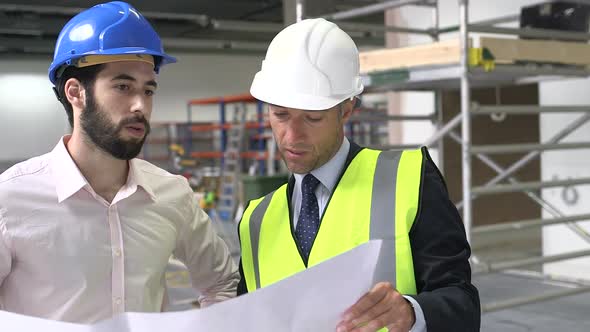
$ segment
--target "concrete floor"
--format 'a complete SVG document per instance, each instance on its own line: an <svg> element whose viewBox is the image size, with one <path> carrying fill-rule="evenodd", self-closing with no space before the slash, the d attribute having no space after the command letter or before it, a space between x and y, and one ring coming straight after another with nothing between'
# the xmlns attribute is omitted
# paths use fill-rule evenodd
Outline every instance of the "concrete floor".
<svg viewBox="0 0 590 332"><path fill-rule="evenodd" d="M567 296L545 301L512 307L507 309L482 313L481 331L490 332L515 332L526 331L553 332L558 331L585 332L590 331L590 291L577 295ZM475 274L472 281L479 289L482 306L504 301L550 293L556 291L573 289L589 285L590 281L582 283L569 281L556 281L541 277L542 266L538 264L524 267L514 273ZM493 233L473 236L474 252L480 261L489 262L496 262L542 256L542 240L540 227L511 232Z"/></svg>
<svg viewBox="0 0 590 332"><path fill-rule="evenodd" d="M585 332L590 331L590 320L588 316L590 312L590 291L577 295L562 297L552 300L513 307L508 309L484 313L482 317L481 331L498 332L517 332L524 331L553 332L558 331ZM563 282L545 281L530 277L504 274L494 274L490 275L474 277L474 284L479 288L482 304L488 304L497 301L502 301L524 296L532 296L560 290L567 290L580 286L573 283Z"/></svg>

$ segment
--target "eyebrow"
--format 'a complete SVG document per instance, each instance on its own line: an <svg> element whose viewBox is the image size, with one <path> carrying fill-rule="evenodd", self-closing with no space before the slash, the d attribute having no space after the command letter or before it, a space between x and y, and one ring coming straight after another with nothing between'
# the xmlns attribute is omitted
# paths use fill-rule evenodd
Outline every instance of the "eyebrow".
<svg viewBox="0 0 590 332"><path fill-rule="evenodd" d="M273 104L269 104L269 106L273 107L271 108L280 109L284 109L282 110L286 109L285 107Z"/></svg>
<svg viewBox="0 0 590 332"><path fill-rule="evenodd" d="M127 74L120 74L111 79L111 81L122 80L126 80L130 81L137 82L137 79ZM147 85L152 86L156 89L158 85L156 81L155 80L151 80L144 83Z"/></svg>

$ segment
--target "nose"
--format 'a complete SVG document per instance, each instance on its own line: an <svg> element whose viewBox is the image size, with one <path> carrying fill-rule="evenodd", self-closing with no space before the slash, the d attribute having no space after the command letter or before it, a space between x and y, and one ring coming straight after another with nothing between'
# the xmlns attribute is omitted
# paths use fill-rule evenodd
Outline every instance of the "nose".
<svg viewBox="0 0 590 332"><path fill-rule="evenodd" d="M151 103L147 96L143 94L137 94L133 96L133 97L130 110L132 113L141 113L145 116L148 117L151 112Z"/></svg>
<svg viewBox="0 0 590 332"><path fill-rule="evenodd" d="M305 142L306 135L305 125L304 121L300 118L296 117L293 117L286 126L285 135L286 140L291 143L300 143Z"/></svg>

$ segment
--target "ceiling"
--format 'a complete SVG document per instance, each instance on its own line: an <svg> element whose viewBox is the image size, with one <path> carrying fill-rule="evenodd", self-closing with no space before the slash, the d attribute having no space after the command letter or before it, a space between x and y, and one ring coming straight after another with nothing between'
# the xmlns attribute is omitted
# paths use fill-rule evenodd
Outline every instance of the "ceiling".
<svg viewBox="0 0 590 332"><path fill-rule="evenodd" d="M247 53L262 54L272 38L283 26L285 12L294 13L295 0L130 0L129 2L147 18L162 37L167 51L232 53L243 54ZM51 54L57 37L62 27L71 17L84 8L104 1L64 0L14 0L0 1L0 54ZM384 42L383 31L383 12L337 22L348 32L359 46L382 46ZM348 10L375 4L378 0L307 0L306 9L321 10L320 15Z"/></svg>

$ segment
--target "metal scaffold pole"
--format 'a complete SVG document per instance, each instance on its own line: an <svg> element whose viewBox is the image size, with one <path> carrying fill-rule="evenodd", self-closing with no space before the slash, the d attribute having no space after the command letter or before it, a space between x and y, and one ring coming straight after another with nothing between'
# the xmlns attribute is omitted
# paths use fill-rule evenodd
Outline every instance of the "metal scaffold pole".
<svg viewBox="0 0 590 332"><path fill-rule="evenodd" d="M296 22L299 22L303 20L304 16L304 9L305 11L304 5L304 1L306 0L296 0L296 6L295 10L296 14Z"/></svg>
<svg viewBox="0 0 590 332"><path fill-rule="evenodd" d="M329 14L322 16L326 19L331 20L340 20L363 16L369 15L375 13L382 12L388 9L398 8L403 6L412 5L436 6L436 1L428 0L392 0L383 2L369 5L362 7L340 12Z"/></svg>
<svg viewBox="0 0 590 332"><path fill-rule="evenodd" d="M460 34L461 55L460 58L461 74L460 81L461 97L462 131L462 177L463 199L464 203L463 210L463 218L468 242L471 243L472 212L471 189L472 176L471 167L471 154L470 150L471 140L470 96L469 68L468 59L469 48L468 25L468 0L459 0Z"/></svg>

